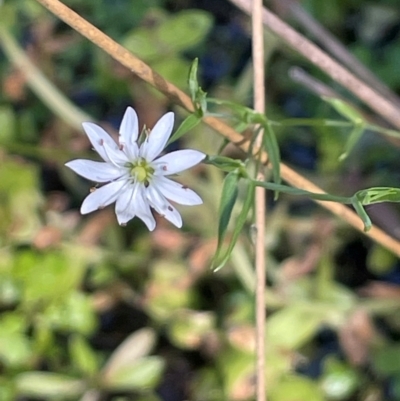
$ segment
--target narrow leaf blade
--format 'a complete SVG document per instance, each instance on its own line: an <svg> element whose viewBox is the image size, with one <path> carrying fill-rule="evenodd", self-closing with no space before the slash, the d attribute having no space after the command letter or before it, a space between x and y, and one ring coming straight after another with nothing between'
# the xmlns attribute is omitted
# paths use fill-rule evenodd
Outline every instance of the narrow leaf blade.
<svg viewBox="0 0 400 401"><path fill-rule="evenodd" d="M238 193L238 183L240 176L237 171L232 171L225 177L223 185L220 204L219 209L219 216L218 239L217 249L215 255L214 260L218 260L221 249L222 244L226 234L228 225L230 220L233 208L236 202L237 197Z"/></svg>
<svg viewBox="0 0 400 401"><path fill-rule="evenodd" d="M263 142L269 158L271 162L272 166L273 179L276 184L280 184L281 180L280 169L280 164L281 160L280 155L280 151L277 139L275 133L272 128L271 124L267 123L263 126L266 131L263 136ZM275 194L275 198L277 198L277 191Z"/></svg>
<svg viewBox="0 0 400 401"><path fill-rule="evenodd" d="M168 144L169 144L177 140L187 133L192 129L198 125L200 123L201 119L197 114L192 114L185 118L185 119L178 128L175 132L170 138L168 142Z"/></svg>
<svg viewBox="0 0 400 401"><path fill-rule="evenodd" d="M254 185L251 183L249 186L246 198L242 209L237 219L235 226L230 243L225 253L222 257L219 257L219 253L215 255L213 266L213 272L217 271L223 267L229 259L231 254L245 223L247 219L248 214L253 204L254 200Z"/></svg>

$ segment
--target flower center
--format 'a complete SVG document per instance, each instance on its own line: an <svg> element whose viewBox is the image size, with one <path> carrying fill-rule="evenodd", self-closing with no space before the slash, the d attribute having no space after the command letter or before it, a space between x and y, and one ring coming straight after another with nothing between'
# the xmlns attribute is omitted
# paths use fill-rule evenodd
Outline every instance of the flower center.
<svg viewBox="0 0 400 401"><path fill-rule="evenodd" d="M141 158L134 162L130 163L128 163L127 167L129 168L131 177L147 186L154 172L154 168L144 159Z"/></svg>

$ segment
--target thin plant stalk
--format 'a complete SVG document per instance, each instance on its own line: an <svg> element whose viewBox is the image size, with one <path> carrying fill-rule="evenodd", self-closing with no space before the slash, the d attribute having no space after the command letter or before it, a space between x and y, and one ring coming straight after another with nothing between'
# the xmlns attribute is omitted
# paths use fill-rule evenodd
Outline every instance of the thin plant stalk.
<svg viewBox="0 0 400 401"><path fill-rule="evenodd" d="M257 187L255 190L255 223L256 229L255 258L256 280L256 401L266 401L265 362L265 321L266 317L265 298L266 268L265 245L266 198L265 188ZM252 54L254 78L254 110L263 114L265 113L265 79L264 56L264 42L262 14L263 5L262 0L253 0L252 21ZM264 134L262 129L256 130L255 148L260 150L262 143L262 138ZM265 176L261 165L256 173L258 181L265 181Z"/></svg>

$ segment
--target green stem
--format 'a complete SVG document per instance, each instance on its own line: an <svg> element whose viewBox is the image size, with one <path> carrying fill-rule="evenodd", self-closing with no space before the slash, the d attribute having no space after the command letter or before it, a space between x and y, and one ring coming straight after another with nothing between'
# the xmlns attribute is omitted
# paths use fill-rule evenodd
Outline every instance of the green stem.
<svg viewBox="0 0 400 401"><path fill-rule="evenodd" d="M333 120L305 118L301 118L297 119L286 119L279 121L269 121L270 125L283 126L317 126L338 127L350 127L354 126L354 123L345 121Z"/></svg>
<svg viewBox="0 0 400 401"><path fill-rule="evenodd" d="M253 185L262 187L269 190L300 196L306 196L313 199L323 201L328 201L340 203L345 204L352 204L352 197L345 197L332 195L325 193L315 193L300 189L291 187L284 185L277 184L270 182L261 182L263 181L252 180Z"/></svg>

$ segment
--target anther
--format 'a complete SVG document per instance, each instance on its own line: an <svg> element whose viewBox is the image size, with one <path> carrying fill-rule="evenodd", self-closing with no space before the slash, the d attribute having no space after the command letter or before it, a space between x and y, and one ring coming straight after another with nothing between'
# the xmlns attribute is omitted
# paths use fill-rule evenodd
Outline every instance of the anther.
<svg viewBox="0 0 400 401"><path fill-rule="evenodd" d="M103 146L104 144L104 140L102 139L100 139L100 145Z"/></svg>
<svg viewBox="0 0 400 401"><path fill-rule="evenodd" d="M184 190L188 189L188 186L184 185L182 185L182 189L186 189Z"/></svg>
<svg viewBox="0 0 400 401"><path fill-rule="evenodd" d="M95 187L91 187L90 189L90 193L91 193L95 192L97 188Z"/></svg>
<svg viewBox="0 0 400 401"><path fill-rule="evenodd" d="M163 171L167 171L167 167L165 164L162 168Z"/></svg>
<svg viewBox="0 0 400 401"><path fill-rule="evenodd" d="M173 211L173 208L170 206L168 206L168 210L171 211Z"/></svg>

